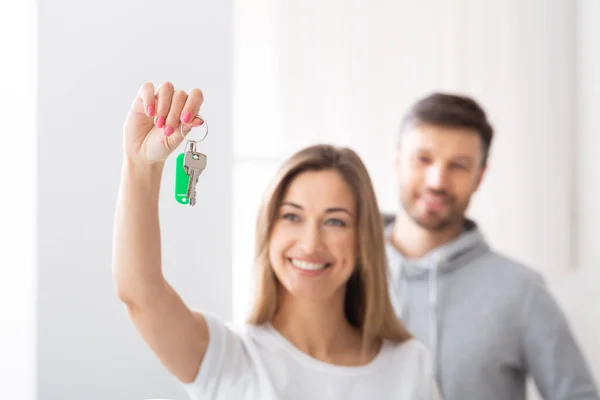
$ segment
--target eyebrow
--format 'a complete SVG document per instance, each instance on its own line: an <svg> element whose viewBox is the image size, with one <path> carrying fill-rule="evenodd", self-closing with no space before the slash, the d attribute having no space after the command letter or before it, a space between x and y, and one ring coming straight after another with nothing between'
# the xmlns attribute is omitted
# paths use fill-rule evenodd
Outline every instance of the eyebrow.
<svg viewBox="0 0 600 400"><path fill-rule="evenodd" d="M469 162L469 163L474 161L473 160L472 157L468 156L460 156L456 158L455 157L455 161Z"/></svg>
<svg viewBox="0 0 600 400"><path fill-rule="evenodd" d="M328 208L324 211L327 213L340 212L344 212L353 217L352 213L345 208L341 207L330 207L332 208ZM290 206L298 209L303 210L303 207L295 203L289 202L282 202L281 206Z"/></svg>
<svg viewBox="0 0 600 400"><path fill-rule="evenodd" d="M469 155L468 155L463 154L452 158L454 161L471 162L473 162L473 158ZM417 152L418 155L429 155L432 151L431 149L427 148L419 148Z"/></svg>

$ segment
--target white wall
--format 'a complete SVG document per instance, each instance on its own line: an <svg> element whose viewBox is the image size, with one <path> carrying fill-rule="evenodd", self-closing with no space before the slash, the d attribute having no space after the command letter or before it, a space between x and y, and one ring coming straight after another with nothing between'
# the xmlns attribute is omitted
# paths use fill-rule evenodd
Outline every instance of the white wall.
<svg viewBox="0 0 600 400"><path fill-rule="evenodd" d="M73 0L39 1L39 198L38 241L39 250L38 285L38 369L37 388L40 400L70 399L127 400L151 398L185 398L181 388L159 363L135 331L114 292L111 273L112 221L120 174L122 147L122 123L140 85L147 80L159 83L168 79L182 89L202 88L206 100L202 113L210 127L209 137L199 146L208 156L208 167L198 183L198 204L193 208L178 205L173 198L174 164L172 158L166 167L161 196L163 263L167 278L191 306L212 312L224 318L231 318L231 53L231 1L151 1L143 0L84 2ZM27 151L18 145L15 151Z"/></svg>
<svg viewBox="0 0 600 400"><path fill-rule="evenodd" d="M573 331L584 353L598 385L600 385L600 344L597 339L600 335L600 310L597 306L600 302L600 248L598 244L598 228L600 224L600 180L598 179L600 154L600 115L597 111L600 107L600 29L598 23L600 19L600 3L594 0L581 0L575 2L577 23L574 31L573 68L574 82L573 103L576 119L567 128L566 133L574 151L572 160L573 176L575 180L569 190L573 204L572 213L569 217L572 224L572 229L569 237L575 244L572 263L553 269L542 269L552 290L566 314ZM560 225L552 229L561 229Z"/></svg>
<svg viewBox="0 0 600 400"><path fill-rule="evenodd" d="M554 269L541 268L548 282L550 288L557 298L570 323L573 333L577 339L600 389L600 344L598 340L600 333L600 310L597 306L600 302L600 249L598 245L598 226L600 226L600 182L598 178L600 153L600 140L598 136L600 129L600 116L597 111L600 107L600 30L598 24L600 20L600 3L594 0L581 0L576 2L575 17L576 23L573 40L574 47L569 55L565 54L565 59L572 61L573 87L571 91L575 119L564 128L569 141L569 148L573 151L571 163L573 182L566 190L570 195L572 208L569 217L571 229L568 238L574 244L569 265L558 265ZM550 229L562 229L559 225ZM535 394L532 399L538 398Z"/></svg>
<svg viewBox="0 0 600 400"><path fill-rule="evenodd" d="M3 136L0 146L0 397L8 399L35 400L36 360L36 208L37 202L35 178L37 168L36 135L37 45L36 1L0 2L0 53L2 57L0 64L0 114Z"/></svg>
<svg viewBox="0 0 600 400"><path fill-rule="evenodd" d="M600 310L597 306L600 302L600 246L598 246L598 227L600 227L600 181L598 177L600 170L600 116L598 112L600 105L600 3L594 0L582 0L577 2L578 6L577 53L577 94L576 102L578 113L577 126L572 135L577 147L577 156L575 163L578 192L576 199L575 215L577 224L576 237L578 256L577 262L572 270L550 276L552 285L560 300L585 351L598 383L600 385L600 314Z"/></svg>

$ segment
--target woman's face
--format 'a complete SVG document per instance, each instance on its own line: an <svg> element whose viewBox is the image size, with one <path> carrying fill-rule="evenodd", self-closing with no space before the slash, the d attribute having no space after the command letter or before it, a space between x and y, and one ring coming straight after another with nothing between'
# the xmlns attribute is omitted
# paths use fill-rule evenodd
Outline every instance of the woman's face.
<svg viewBox="0 0 600 400"><path fill-rule="evenodd" d="M271 264L278 279L286 290L295 297L324 300L336 296L344 296L346 284L355 267L357 255L356 242L356 209L355 198L349 186L338 172L334 170L308 171L300 174L292 181L283 197L274 225L270 241L269 254Z"/></svg>

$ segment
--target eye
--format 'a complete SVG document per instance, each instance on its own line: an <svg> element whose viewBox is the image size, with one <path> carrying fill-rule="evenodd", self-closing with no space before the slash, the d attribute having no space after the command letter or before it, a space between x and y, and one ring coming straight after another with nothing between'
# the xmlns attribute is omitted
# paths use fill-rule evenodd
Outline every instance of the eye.
<svg viewBox="0 0 600 400"><path fill-rule="evenodd" d="M326 224L331 226L344 227L346 226L346 223L342 220L334 218L333 218L326 221Z"/></svg>
<svg viewBox="0 0 600 400"><path fill-rule="evenodd" d="M431 159L429 157L422 155L421 155L417 157L417 161L421 164L426 164L430 163Z"/></svg>
<svg viewBox="0 0 600 400"><path fill-rule="evenodd" d="M299 221L300 219L296 214L290 213L286 213L282 215L281 218L287 220L294 222Z"/></svg>
<svg viewBox="0 0 600 400"><path fill-rule="evenodd" d="M456 163L453 163L450 165L451 169L465 170L468 168L465 165Z"/></svg>

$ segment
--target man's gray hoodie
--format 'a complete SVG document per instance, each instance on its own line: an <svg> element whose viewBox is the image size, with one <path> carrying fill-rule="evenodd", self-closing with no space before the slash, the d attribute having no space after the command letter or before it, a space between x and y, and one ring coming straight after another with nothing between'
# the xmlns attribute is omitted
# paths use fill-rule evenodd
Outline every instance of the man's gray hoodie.
<svg viewBox="0 0 600 400"><path fill-rule="evenodd" d="M521 400L526 398L526 377L532 376L541 395L547 400L600 400L588 367L570 331L563 313L545 287L540 274L491 250L474 222L467 221L463 232L458 238L432 251L421 259L408 261L390 244L389 237L393 228L393 219L388 219L386 229L391 291L396 310L410 332L429 346L436 363L438 380L445 400Z"/></svg>

